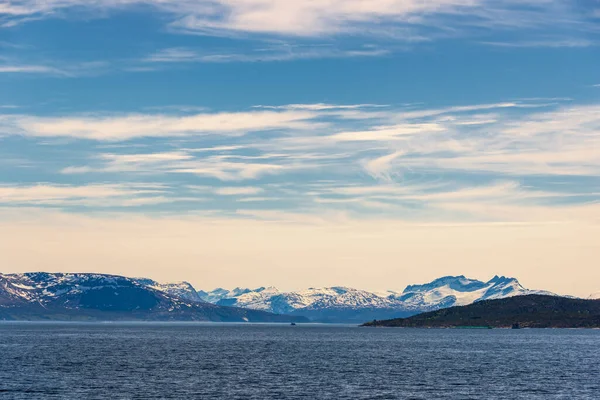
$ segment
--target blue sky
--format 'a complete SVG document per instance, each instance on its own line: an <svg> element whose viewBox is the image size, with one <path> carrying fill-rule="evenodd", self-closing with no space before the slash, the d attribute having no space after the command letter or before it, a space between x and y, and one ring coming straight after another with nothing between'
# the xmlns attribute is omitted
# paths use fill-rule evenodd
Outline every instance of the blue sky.
<svg viewBox="0 0 600 400"><path fill-rule="evenodd" d="M392 244L348 257L349 284L371 253L385 254L385 268L365 284L380 288L387 273L407 283L445 273L511 274L529 277L533 283L572 292L598 289L575 287L575 281L560 286L560 265L547 281L536 279L557 253L531 265L526 256L509 268L498 261L487 269L477 269L495 240L513 235L499 227L526 226L533 242L551 236L545 244L567 260L580 259L577 279L589 277L600 246L594 238L564 232L597 232L600 213L600 1L536 0L525 5L514 0L332 0L291 2L286 0L94 0L16 0L0 3L0 206L6 232L32 218L35 225L12 245L23 248L43 248L43 237L31 239L45 227L60 234L81 223L91 232L107 223L116 232L123 221L141 221L159 231L162 223L192 219L197 223L241 224L251 233L264 226L296 229L280 247L302 252L304 225L327 230L326 239L342 226L348 236L330 247L331 257L356 243L360 230L377 232L392 220L403 233L415 226L433 226L431 248L444 249L443 226L460 226L467 235L459 247L478 251L469 268L460 259L443 268L412 254L406 270L391 268L402 252ZM229 272L208 277L190 264L173 273L177 277L193 276L216 285L254 283L251 272L235 281L232 276L255 270L264 259L247 262L241 249L239 259L221 259L222 253L193 255L209 264L232 265ZM289 281L286 257L259 272L256 284L299 285L334 284L340 269L329 260L322 279ZM44 249L38 255L3 260L19 270L59 268L67 252L49 257ZM494 227L488 242L471 245L475 227ZM112 272L128 273L117 265L141 265L144 255L134 259L114 259ZM147 274L170 279L163 263L156 263ZM163 237L165 254L180 248ZM512 246L507 251L539 253ZM309 276L299 265L294 274ZM81 262L61 268L81 269ZM90 251L80 261L89 265ZM249 240L241 235L236 247Z"/></svg>

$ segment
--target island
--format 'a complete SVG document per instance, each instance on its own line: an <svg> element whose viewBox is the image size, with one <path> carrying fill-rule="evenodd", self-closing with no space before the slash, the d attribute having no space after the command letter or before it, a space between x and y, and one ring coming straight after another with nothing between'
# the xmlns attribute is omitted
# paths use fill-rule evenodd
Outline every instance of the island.
<svg viewBox="0 0 600 400"><path fill-rule="evenodd" d="M600 300L590 300L544 295L526 295L501 299L480 301L466 306L458 306L420 314L410 317L368 322L362 325L368 327L442 328L600 328Z"/></svg>

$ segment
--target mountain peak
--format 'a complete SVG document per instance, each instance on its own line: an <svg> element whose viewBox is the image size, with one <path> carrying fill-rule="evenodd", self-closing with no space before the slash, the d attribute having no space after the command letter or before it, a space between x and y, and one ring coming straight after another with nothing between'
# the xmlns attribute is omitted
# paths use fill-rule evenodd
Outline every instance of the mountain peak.
<svg viewBox="0 0 600 400"><path fill-rule="evenodd" d="M514 282L518 283L518 280L515 278L503 276L501 276L496 275L486 283L494 284L503 283Z"/></svg>
<svg viewBox="0 0 600 400"><path fill-rule="evenodd" d="M447 286L452 289L456 290L465 291L473 290L485 286L485 283L477 280L466 278L463 274L458 276L445 276L434 280L429 283L413 285L408 285L402 293L406 293L430 291L430 290Z"/></svg>

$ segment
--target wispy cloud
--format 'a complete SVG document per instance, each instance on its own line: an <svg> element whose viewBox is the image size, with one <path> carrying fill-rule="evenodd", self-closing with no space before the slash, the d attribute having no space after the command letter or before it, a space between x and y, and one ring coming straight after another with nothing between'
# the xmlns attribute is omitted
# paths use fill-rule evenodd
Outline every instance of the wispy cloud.
<svg viewBox="0 0 600 400"><path fill-rule="evenodd" d="M598 45L600 43L586 39L572 39L559 38L555 39L550 39L530 41L492 42L494 41L480 42L482 44L500 47L515 48L533 48L537 47L556 48L574 48L589 47Z"/></svg>
<svg viewBox="0 0 600 400"><path fill-rule="evenodd" d="M269 34L310 37L342 34L363 35L388 35L398 40L422 40L423 34L421 27L426 26L430 29L441 25L454 28L471 26L490 29L526 29L531 30L544 26L571 26L579 30L586 16L575 6L561 0L547 0L531 2L525 7L511 0L437 0L425 2L414 0L333 0L325 3L304 1L292 2L284 0L245 0L239 1L217 0L212 8L203 8L198 11L187 9L187 14L171 25L180 29L207 34L239 32L250 34Z"/></svg>
<svg viewBox="0 0 600 400"><path fill-rule="evenodd" d="M53 67L46 66L40 65L6 65L0 64L0 73L10 73L39 74L48 74L53 75L68 76L67 72L57 68Z"/></svg>
<svg viewBox="0 0 600 400"><path fill-rule="evenodd" d="M425 2L417 0L330 0L326 2L312 1L265 0L141 0L50 0L42 2L35 0L15 0L0 7L3 26L11 26L32 19L47 18L73 10L119 10L141 4L153 6L171 17L170 28L182 32L207 35L252 35L284 37L324 37L338 35L379 36L405 42L421 41L451 32L455 35L469 28L481 29L526 30L530 32L546 29L584 31L591 28L594 9L582 10L580 4L562 0L542 0L529 2L526 6L513 0L434 0ZM93 16L93 12L86 12L86 17Z"/></svg>
<svg viewBox="0 0 600 400"><path fill-rule="evenodd" d="M94 76L102 74L110 69L109 63L104 61L95 61L73 62L68 63L58 62L43 64L24 63L13 59L0 60L0 74L21 74L36 75L53 76L63 78L69 78L85 76Z"/></svg>
<svg viewBox="0 0 600 400"><path fill-rule="evenodd" d="M102 154L97 159L96 165L78 166L72 166L62 169L62 174L78 174L116 172L123 173L148 174L158 175L163 174L186 174L214 178L224 181L236 181L256 179L265 175L281 173L292 168L290 165L273 162L268 163L263 162L239 160L234 157L225 155L216 155L198 158L182 152L175 153L125 154Z"/></svg>
<svg viewBox="0 0 600 400"><path fill-rule="evenodd" d="M252 107L255 108L273 109L280 110L309 110L313 111L336 110L354 110L366 108L384 108L389 107L388 105L370 104L351 104L347 105L337 104L316 103L312 104L292 104L280 106L259 105Z"/></svg>
<svg viewBox="0 0 600 400"><path fill-rule="evenodd" d="M393 168L392 165L393 161L403 154L399 152L395 152L390 154L366 161L364 165L365 170L373 177L377 179L391 180L391 177L389 173Z"/></svg>
<svg viewBox="0 0 600 400"><path fill-rule="evenodd" d="M600 198L592 181L586 191L578 184L562 190L555 182L572 181L571 177L588 180L600 174L600 156L596 150L600 142L600 112L598 105L575 105L557 100L558 104L537 100L429 108L422 106L339 105L323 103L259 107L249 111L184 115L147 114L132 116L64 116L50 119L23 115L1 115L0 120L5 132L39 138L52 142L66 136L78 143L94 146L88 157L65 161L60 169L63 178L95 180L118 176L132 180L145 179L161 182L177 182L177 197L185 198L187 189L183 185L199 181L210 185L201 190L201 195L214 202L216 210L225 206L217 200L235 201L250 197L245 203L258 209L301 210L306 213L335 209L354 213L385 214L425 219L433 217L451 220L509 220L528 207L558 207L567 204L583 204ZM121 146L106 148L105 140L130 141ZM536 187L524 186L523 181L538 182ZM264 204L273 199L282 199L275 204ZM468 204L478 205L470 213ZM77 141L94 139L97 143Z"/></svg>
<svg viewBox="0 0 600 400"><path fill-rule="evenodd" d="M264 189L257 187L222 187L215 190L215 193L222 196L241 196L254 195L262 193Z"/></svg>
<svg viewBox="0 0 600 400"><path fill-rule="evenodd" d="M142 61L149 63L214 63L247 62L289 61L302 59L325 58L373 57L389 54L390 50L378 48L379 47L371 46L349 49L342 49L327 45L297 46L299 45L280 45L243 52L236 52L208 53L188 48L169 48L160 50L146 57Z"/></svg>
<svg viewBox="0 0 600 400"><path fill-rule="evenodd" d="M231 113L198 114L190 116L173 116L157 114L123 116L43 118L27 116L2 116L0 121L9 133L49 138L68 137L86 139L119 141L147 137L195 137L199 140L216 135L227 142L198 149L185 147L176 153L102 155L103 170L143 170L156 167L170 172L191 173L233 179L307 167L329 168L353 161L371 175L387 179L394 175L402 176L402 170L420 168L494 172L509 174L592 174L600 168L600 162L594 149L600 139L597 134L600 124L598 106L545 106L546 110L538 110L535 103L504 103L406 111L401 109L351 105L341 106L323 104L280 106L274 110ZM267 137L256 136L249 140L239 140L249 132L274 131ZM340 117L336 112L345 106L358 113L350 118ZM231 154L244 148L260 152L253 157ZM84 173L89 167L74 166L63 171L67 173ZM348 130L359 116L363 130ZM226 153L195 157L193 153L225 152ZM402 121L388 126L380 123ZM495 113L478 114L483 110Z"/></svg>
<svg viewBox="0 0 600 400"><path fill-rule="evenodd" d="M9 131L16 133L38 137L67 137L96 140L119 141L142 137L153 137L176 136L213 133L226 134L242 134L247 132L280 129L304 129L319 126L317 122L311 121L316 115L305 111L255 111L251 112L227 113L207 113L184 116L177 116L150 114L139 114L120 116L94 116L45 118L26 116L6 116L0 122L9 126Z"/></svg>
<svg viewBox="0 0 600 400"><path fill-rule="evenodd" d="M98 207L115 206L126 207L162 203L172 201L161 195L163 191L160 187L153 185L146 186L137 184L93 184L80 186L47 184L37 184L30 186L14 186L0 185L0 204L7 205L39 205L65 207L72 206L91 206Z"/></svg>

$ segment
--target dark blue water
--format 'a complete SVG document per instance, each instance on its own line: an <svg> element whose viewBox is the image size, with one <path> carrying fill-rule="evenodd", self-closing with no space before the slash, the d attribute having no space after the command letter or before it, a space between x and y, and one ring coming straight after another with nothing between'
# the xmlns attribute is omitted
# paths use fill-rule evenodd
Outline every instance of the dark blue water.
<svg viewBox="0 0 600 400"><path fill-rule="evenodd" d="M380 329L334 326L308 326L164 324L59 324L0 323L0 398L13 399L195 399L578 399L600 399L600 330L446 330Z"/></svg>

